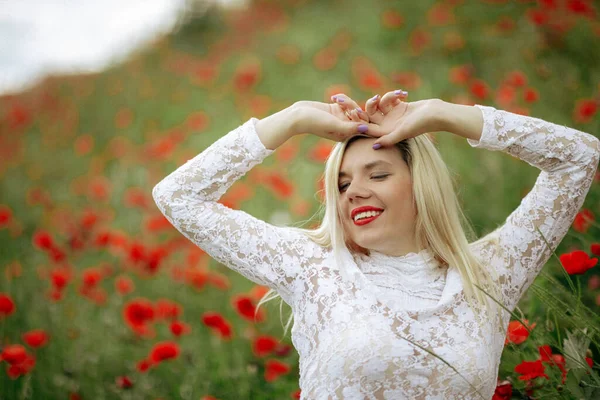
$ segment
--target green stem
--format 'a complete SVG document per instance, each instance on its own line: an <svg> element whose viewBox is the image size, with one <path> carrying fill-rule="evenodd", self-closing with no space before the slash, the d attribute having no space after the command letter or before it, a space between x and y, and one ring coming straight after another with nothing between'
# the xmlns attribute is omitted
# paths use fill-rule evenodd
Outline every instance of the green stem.
<svg viewBox="0 0 600 400"><path fill-rule="evenodd" d="M581 303L581 283L579 275L576 276L577 286L577 296L576 311L578 314L579 310L579 306Z"/></svg>
<svg viewBox="0 0 600 400"><path fill-rule="evenodd" d="M559 346L560 347L562 353L562 347L563 349L560 333L560 331L556 314L555 312L551 313L553 314L554 318L557 335Z"/></svg>
<svg viewBox="0 0 600 400"><path fill-rule="evenodd" d="M555 259L557 260L560 266L560 269L565 277L572 291L575 292L575 288L571 279L569 275L566 271L560 259L547 241L543 234L539 229L537 226L536 229L547 246L550 250Z"/></svg>

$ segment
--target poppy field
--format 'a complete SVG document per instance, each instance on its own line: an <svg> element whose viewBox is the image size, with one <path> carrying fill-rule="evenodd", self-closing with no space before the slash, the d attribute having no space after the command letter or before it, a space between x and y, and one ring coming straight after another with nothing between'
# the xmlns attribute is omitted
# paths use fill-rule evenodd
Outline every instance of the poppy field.
<svg viewBox="0 0 600 400"><path fill-rule="evenodd" d="M196 399L300 399L298 356L282 326L292 310L278 299L256 307L269 288L257 285L210 258L173 228L156 207L150 191L168 174L251 117L263 118L300 100L328 101L333 94L344 93L364 104L367 98L398 88L409 92L408 101L436 98L455 103L487 105L600 135L600 7L590 0L430 0L418 2L365 1L265 0L251 2L248 9L228 10L211 7L189 19L176 30L102 73L52 76L23 92L0 95L0 400ZM494 400L523 399L599 399L600 391L600 176L599 172L569 232L519 304L509 324ZM276 225L316 227L323 195L323 168L334 142L306 134L289 140L232 186L218 202ZM471 148L465 140L444 131L432 135L456 182L457 193L477 236L492 231L514 210L533 185L540 171L506 154Z"/></svg>

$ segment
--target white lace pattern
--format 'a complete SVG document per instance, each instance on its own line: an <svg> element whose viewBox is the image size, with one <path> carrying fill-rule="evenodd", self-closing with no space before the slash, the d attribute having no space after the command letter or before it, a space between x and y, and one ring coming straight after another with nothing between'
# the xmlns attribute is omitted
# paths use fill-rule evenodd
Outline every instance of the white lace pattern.
<svg viewBox="0 0 600 400"><path fill-rule="evenodd" d="M480 323L468 306L457 269L452 266L438 268L423 252L395 260L388 256L374 253L370 260L354 256L345 251L344 274L333 264L332 251L285 227L273 226L240 210L233 210L217 202L232 184L274 151L265 148L254 130L257 119L252 118L214 143L166 177L153 188L152 195L161 212L182 234L216 260L256 283L276 290L294 313L292 341L299 355L301 399L490 399L494 391L507 326ZM467 140L472 147L506 152L541 170L534 187L498 229L469 246L485 267L496 270L504 304L512 311L552 254L535 228L540 230L554 250L567 232L583 202L593 180L600 155L600 141L590 134L535 118L477 105L485 117L481 141ZM434 356L430 351L448 361L456 371ZM405 262L422 257L421 262L409 266Z"/></svg>

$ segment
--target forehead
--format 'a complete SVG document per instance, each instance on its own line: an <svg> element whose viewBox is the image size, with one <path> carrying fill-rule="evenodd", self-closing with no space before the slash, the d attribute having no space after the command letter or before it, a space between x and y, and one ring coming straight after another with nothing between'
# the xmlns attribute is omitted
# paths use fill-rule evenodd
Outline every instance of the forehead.
<svg viewBox="0 0 600 400"><path fill-rule="evenodd" d="M376 150L372 149L372 145L375 141L375 138L368 138L358 140L352 143L347 147L342 159L338 176L340 177L350 175L353 170L359 171L360 170L372 169L378 167L391 167L395 168L400 166L403 162L399 150L395 146L382 148Z"/></svg>

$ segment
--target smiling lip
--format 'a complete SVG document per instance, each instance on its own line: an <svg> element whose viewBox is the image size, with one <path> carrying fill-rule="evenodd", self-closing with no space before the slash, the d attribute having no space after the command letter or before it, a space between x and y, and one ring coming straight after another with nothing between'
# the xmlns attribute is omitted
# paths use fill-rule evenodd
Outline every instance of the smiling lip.
<svg viewBox="0 0 600 400"><path fill-rule="evenodd" d="M370 217L358 220L359 221L353 221L355 225L356 225L360 226L365 225L373 221L378 218L381 214L379 214L372 217Z"/></svg>
<svg viewBox="0 0 600 400"><path fill-rule="evenodd" d="M361 212L372 211L383 211L383 209L378 208L371 206L362 206L356 208L351 211L351 219L354 220L355 215Z"/></svg>

